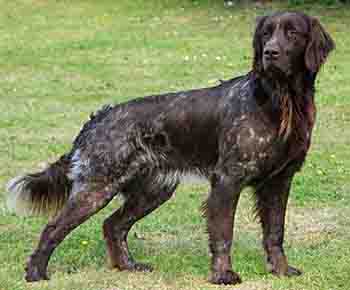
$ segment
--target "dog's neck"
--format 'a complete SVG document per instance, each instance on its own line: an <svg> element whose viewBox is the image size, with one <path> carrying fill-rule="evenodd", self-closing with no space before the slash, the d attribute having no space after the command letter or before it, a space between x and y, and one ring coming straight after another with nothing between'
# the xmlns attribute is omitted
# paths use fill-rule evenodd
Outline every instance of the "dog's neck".
<svg viewBox="0 0 350 290"><path fill-rule="evenodd" d="M314 102L314 85L316 75L308 72L304 72L290 76L285 76L281 74L278 76L266 73L261 73L257 78L263 91L267 97L267 105L278 121L278 134L284 141L289 143L290 151L295 151L301 148L305 155L310 145L312 129L314 124L316 110Z"/></svg>
<svg viewBox="0 0 350 290"><path fill-rule="evenodd" d="M266 73L261 73L263 74L259 74L258 79L260 83L262 88L269 99L272 106L277 109L280 108L280 101L282 96L288 95L292 98L301 98L302 96L309 97L313 98L314 92L315 75L308 73L300 73L293 75L287 76L280 74L278 75Z"/></svg>

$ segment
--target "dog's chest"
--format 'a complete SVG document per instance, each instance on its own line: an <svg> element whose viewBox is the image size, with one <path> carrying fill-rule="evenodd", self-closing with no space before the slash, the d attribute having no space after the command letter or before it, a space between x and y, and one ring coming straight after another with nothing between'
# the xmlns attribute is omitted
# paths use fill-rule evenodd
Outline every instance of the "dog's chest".
<svg viewBox="0 0 350 290"><path fill-rule="evenodd" d="M254 176L268 172L278 167L287 158L287 145L278 135L276 125L262 118L254 118L242 115L240 119L227 134L225 139L227 143L226 145L230 150L235 161L237 166L242 167L247 174Z"/></svg>

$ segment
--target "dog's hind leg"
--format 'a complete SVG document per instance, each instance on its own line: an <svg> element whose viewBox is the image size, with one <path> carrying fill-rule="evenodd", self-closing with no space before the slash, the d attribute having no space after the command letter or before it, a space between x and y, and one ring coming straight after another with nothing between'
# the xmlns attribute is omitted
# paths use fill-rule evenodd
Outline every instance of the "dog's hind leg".
<svg viewBox="0 0 350 290"><path fill-rule="evenodd" d="M105 220L103 227L104 235L107 244L107 248L111 265L121 270L140 271L152 271L152 267L146 264L138 263L134 260L128 249L127 237L130 230L137 221L149 214L168 200L169 200L176 188L177 184L160 187L156 190L149 191L145 188L136 189L132 188L126 194L126 200L123 206Z"/></svg>
<svg viewBox="0 0 350 290"><path fill-rule="evenodd" d="M55 249L64 239L70 232L81 224L94 214L107 205L109 201L113 198L113 193L106 191L85 191L77 193L70 197L65 206L61 211L58 216L48 223L41 235L39 243L36 249L30 257L27 263L25 279L30 282L48 279L47 272L47 267L50 257Z"/></svg>
<svg viewBox="0 0 350 290"><path fill-rule="evenodd" d="M287 276L300 275L301 271L288 265L288 262L283 249L285 218L289 193L293 175L287 172L287 174L281 174L273 178L257 189L256 195L257 201L256 207L257 213L260 219L263 230L263 244L267 260L267 269L276 276Z"/></svg>
<svg viewBox="0 0 350 290"><path fill-rule="evenodd" d="M96 182L91 182L81 183L73 185L73 190L66 204L57 216L47 224L41 235L38 247L30 257L27 263L25 279L29 282L48 279L46 271L50 257L55 249L64 239L69 233L89 218L107 205L117 193L121 191L124 186L132 179L139 170L139 162L130 163L127 171L114 181L112 185L104 184Z"/></svg>

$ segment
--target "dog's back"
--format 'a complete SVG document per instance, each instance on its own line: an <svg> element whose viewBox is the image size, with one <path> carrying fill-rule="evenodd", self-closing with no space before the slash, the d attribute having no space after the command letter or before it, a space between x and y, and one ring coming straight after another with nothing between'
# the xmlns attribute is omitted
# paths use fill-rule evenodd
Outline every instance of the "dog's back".
<svg viewBox="0 0 350 290"><path fill-rule="evenodd" d="M176 183L180 177L189 173L204 176L208 174L208 168L213 166L217 158L217 123L222 112L217 113L223 96L227 95L230 89L245 77L239 77L222 83L215 87L189 91L150 96L133 100L113 106L108 105L91 115L73 142L72 150L66 154L43 171L14 178L8 184L8 207L20 215L46 215L53 216L57 215L71 194L81 190L85 183L101 183L105 185L111 184L115 178L119 176L128 164L130 158L147 161L147 167L149 172L156 168L164 167L157 172L158 183Z"/></svg>

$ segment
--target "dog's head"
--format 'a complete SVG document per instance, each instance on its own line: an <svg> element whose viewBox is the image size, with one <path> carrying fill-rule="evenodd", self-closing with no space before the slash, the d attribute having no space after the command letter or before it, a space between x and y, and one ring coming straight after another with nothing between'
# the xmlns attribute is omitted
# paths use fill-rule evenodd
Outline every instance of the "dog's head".
<svg viewBox="0 0 350 290"><path fill-rule="evenodd" d="M289 76L301 71L309 70L312 73L317 73L329 54L334 48L334 43L330 35L326 32L317 19L298 12L285 12L274 14L270 16L265 16L258 19L253 41L254 54L253 71L260 73L265 72L271 74L281 74L285 76Z"/></svg>

